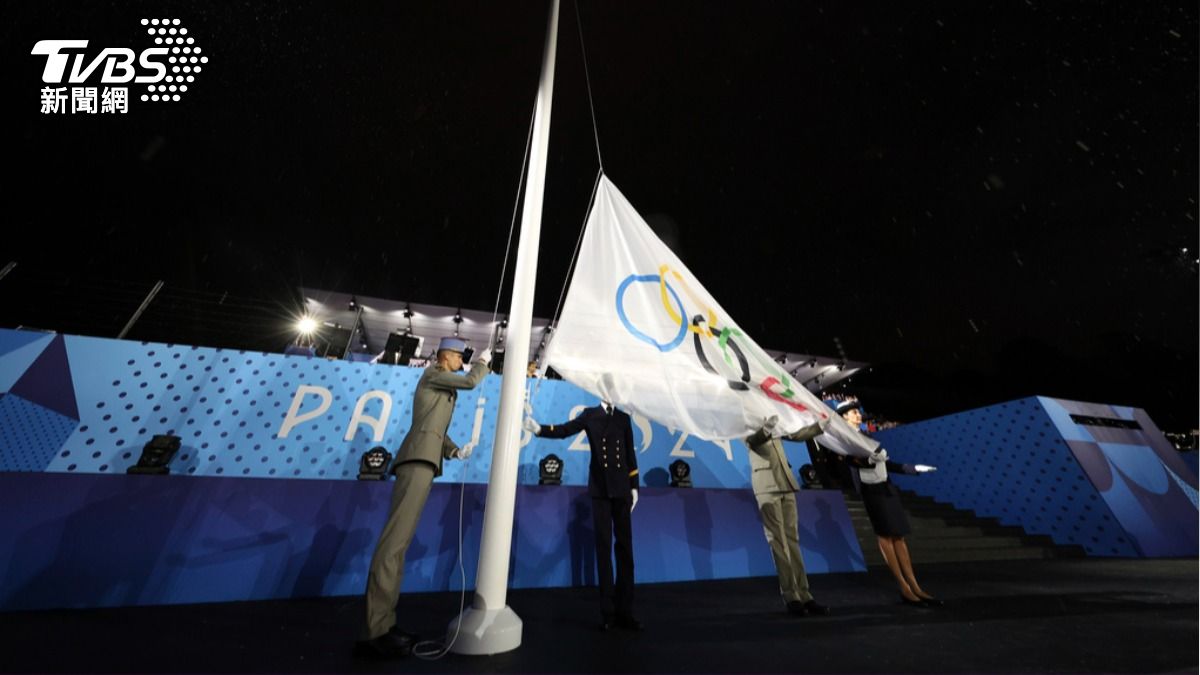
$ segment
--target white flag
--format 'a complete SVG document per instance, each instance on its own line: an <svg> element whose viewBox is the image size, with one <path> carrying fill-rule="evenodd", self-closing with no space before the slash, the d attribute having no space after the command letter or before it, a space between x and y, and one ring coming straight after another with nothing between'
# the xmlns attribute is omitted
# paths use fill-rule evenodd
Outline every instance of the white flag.
<svg viewBox="0 0 1200 675"><path fill-rule="evenodd" d="M637 412L666 426L711 441L742 438L760 428L768 417L779 416L777 431L787 435L818 423L827 432L819 440L840 454L865 455L879 444L859 434L789 374L746 335L669 248L655 234L609 179L601 176L568 295L548 351L548 363L568 381L626 410Z"/></svg>

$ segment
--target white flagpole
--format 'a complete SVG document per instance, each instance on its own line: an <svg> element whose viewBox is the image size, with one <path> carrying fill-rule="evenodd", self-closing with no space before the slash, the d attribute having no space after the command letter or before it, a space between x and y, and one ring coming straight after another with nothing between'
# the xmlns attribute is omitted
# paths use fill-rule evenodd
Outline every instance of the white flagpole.
<svg viewBox="0 0 1200 675"><path fill-rule="evenodd" d="M494 654L514 650L521 645L522 621L506 604L507 582L509 567L526 373L523 364L529 348L550 126L559 10L559 0L552 0L551 9L536 103L528 172L506 342L507 359L504 368L490 477L485 509L475 594L472 605L450 623L449 635L458 635L450 650L460 654Z"/></svg>

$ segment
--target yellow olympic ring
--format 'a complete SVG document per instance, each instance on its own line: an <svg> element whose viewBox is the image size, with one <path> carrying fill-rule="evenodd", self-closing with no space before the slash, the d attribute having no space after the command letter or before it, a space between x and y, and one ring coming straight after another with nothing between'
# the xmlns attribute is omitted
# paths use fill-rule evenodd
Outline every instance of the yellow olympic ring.
<svg viewBox="0 0 1200 675"><path fill-rule="evenodd" d="M677 325L688 324L687 330L705 337L716 337L710 327L716 324L716 315L703 301L699 300L679 273L670 269L669 265L664 264L659 267L660 289L660 295L665 309L670 317ZM708 316L707 325L701 326L692 325L673 308L667 293L666 274L669 270L683 288L684 292L692 301L701 306L703 310Z"/></svg>

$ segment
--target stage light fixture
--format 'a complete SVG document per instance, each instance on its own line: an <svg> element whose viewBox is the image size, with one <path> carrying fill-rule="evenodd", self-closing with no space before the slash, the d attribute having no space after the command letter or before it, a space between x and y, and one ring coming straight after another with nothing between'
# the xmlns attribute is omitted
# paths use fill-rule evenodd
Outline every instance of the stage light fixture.
<svg viewBox="0 0 1200 675"><path fill-rule="evenodd" d="M316 331L318 325L316 320L309 316L303 316L297 321L296 328L299 333L306 336L310 335Z"/></svg>
<svg viewBox="0 0 1200 675"><path fill-rule="evenodd" d="M505 352L503 341L499 340L495 346L490 367L491 372L498 375L503 373L506 351Z"/></svg>
<svg viewBox="0 0 1200 675"><path fill-rule="evenodd" d="M181 441L180 437L172 435L155 435L143 448L142 453L137 463L127 469L127 474L156 475L166 475L170 473L168 465L180 447Z"/></svg>
<svg viewBox="0 0 1200 675"><path fill-rule="evenodd" d="M562 481L563 464L561 459L556 454L549 454L539 462L539 485L561 485Z"/></svg>
<svg viewBox="0 0 1200 675"><path fill-rule="evenodd" d="M815 489L821 487L821 483L817 472L815 468L812 464L804 464L798 470L798 474L801 480L802 486L807 489Z"/></svg>
<svg viewBox="0 0 1200 675"><path fill-rule="evenodd" d="M669 465L669 471L671 478L670 487L689 488L693 487L692 481L690 477L690 467L687 462L681 460L677 460Z"/></svg>
<svg viewBox="0 0 1200 675"><path fill-rule="evenodd" d="M360 470L357 477L360 480L388 480L387 468L393 456L383 446L377 446L363 453L360 463Z"/></svg>
<svg viewBox="0 0 1200 675"><path fill-rule="evenodd" d="M357 310L359 306L356 297L352 296L349 301L348 308L351 312Z"/></svg>

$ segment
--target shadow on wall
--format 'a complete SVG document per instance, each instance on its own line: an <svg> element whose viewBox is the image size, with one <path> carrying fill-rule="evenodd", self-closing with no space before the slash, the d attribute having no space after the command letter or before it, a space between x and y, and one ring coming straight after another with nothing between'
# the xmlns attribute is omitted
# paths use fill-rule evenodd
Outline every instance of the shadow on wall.
<svg viewBox="0 0 1200 675"><path fill-rule="evenodd" d="M804 527L803 517L799 526L801 541L822 542L821 552L814 554L826 560L827 567L823 570L811 565L813 572L865 569L865 559L855 539L853 542L847 539L848 534L839 525L834 516L828 500L822 499L816 502L818 516L811 530Z"/></svg>
<svg viewBox="0 0 1200 675"><path fill-rule="evenodd" d="M645 473L643 482L649 487L668 487L670 479L667 469L657 467L650 470Z"/></svg>
<svg viewBox="0 0 1200 675"><path fill-rule="evenodd" d="M48 560L4 599L3 607L10 610L56 606L139 605L145 597L160 595L155 590L171 586L179 565L158 563L168 555L170 541L175 530L195 527L202 514L198 510L184 511L178 519L163 518L161 514L180 511L181 491L177 482L146 477L137 481L96 482L86 494L71 500L88 507L71 509L70 515L56 522L30 518L31 526L19 536L14 549L22 552L25 560ZM110 546L121 551L121 556L95 556L89 544L95 541L95 532L106 532ZM155 570L156 574L146 574L145 570Z"/></svg>

